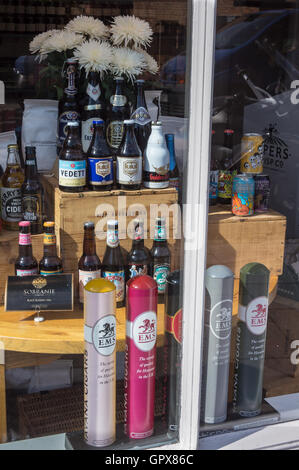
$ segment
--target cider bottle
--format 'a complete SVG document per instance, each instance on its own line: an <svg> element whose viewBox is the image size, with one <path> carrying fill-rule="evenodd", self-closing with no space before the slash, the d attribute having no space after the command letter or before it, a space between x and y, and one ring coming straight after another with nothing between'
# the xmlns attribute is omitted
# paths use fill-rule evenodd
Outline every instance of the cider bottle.
<svg viewBox="0 0 299 470"><path fill-rule="evenodd" d="M13 144L8 146L8 150L7 165L1 181L1 216L3 223L3 228L17 231L19 228L19 223L22 219L22 199L21 188L24 181L24 174L20 164L19 154L17 145Z"/></svg>

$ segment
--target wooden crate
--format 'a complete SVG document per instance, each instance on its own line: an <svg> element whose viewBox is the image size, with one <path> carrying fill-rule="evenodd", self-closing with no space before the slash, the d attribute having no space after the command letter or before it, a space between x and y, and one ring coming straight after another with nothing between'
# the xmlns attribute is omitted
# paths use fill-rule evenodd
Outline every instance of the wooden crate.
<svg viewBox="0 0 299 470"><path fill-rule="evenodd" d="M150 249L153 243L153 233L155 222L155 217L159 215L153 208L163 205L165 209L172 207L177 210L178 192L172 188L157 190L142 189L138 191L123 191L117 190L101 192L88 191L81 193L65 193L59 190L57 178L44 176L42 180L48 207L50 211L49 217L55 221L58 251L62 258L65 272L74 272L75 290L77 294L78 275L77 271L78 261L82 254L84 233L83 226L85 221L91 221L95 223L97 252L102 261L106 247L106 217L115 217L121 220L120 216L127 215L126 220L119 225L119 235L122 248L126 251L130 250L133 241L127 235L127 227L138 214L133 210L146 210L145 218L147 225L145 245ZM170 211L169 222L170 231L168 241L171 253L171 269L177 269L180 264L180 251L181 241L175 238L173 227L176 223L176 213ZM109 208L114 213L106 213ZM106 207L106 212L103 211Z"/></svg>

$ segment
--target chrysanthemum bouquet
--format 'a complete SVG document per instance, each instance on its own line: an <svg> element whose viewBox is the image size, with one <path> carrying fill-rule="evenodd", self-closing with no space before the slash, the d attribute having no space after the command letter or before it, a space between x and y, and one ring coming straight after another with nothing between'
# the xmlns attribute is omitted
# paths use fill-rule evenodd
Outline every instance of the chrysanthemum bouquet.
<svg viewBox="0 0 299 470"><path fill-rule="evenodd" d="M148 22L134 16L116 16L108 28L101 20L87 16L78 16L69 22L63 30L53 30L37 35L30 44L30 52L36 55L40 61L46 64L42 77L51 81L57 93L57 98L61 97L63 90L63 81L62 74L63 66L67 58L77 57L83 76L87 76L92 71L99 72L104 87L111 92L111 83L116 76L123 76L129 85L133 83L134 79L141 76L145 73L156 74L158 70L158 65L155 59L147 53L147 49L151 44L153 32Z"/></svg>

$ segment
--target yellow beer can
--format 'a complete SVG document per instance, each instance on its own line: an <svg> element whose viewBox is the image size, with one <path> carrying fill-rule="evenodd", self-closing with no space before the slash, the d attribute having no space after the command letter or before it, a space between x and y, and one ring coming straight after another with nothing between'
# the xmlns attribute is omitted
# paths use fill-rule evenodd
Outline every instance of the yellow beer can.
<svg viewBox="0 0 299 470"><path fill-rule="evenodd" d="M242 137L241 144L241 158L240 169L241 173L258 174L263 173L263 164L264 140L262 135L255 133L247 133Z"/></svg>

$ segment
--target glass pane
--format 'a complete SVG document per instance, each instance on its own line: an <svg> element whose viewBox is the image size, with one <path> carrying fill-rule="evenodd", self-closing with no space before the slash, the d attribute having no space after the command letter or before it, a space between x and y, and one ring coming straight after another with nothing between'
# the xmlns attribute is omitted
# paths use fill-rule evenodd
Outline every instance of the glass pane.
<svg viewBox="0 0 299 470"><path fill-rule="evenodd" d="M183 243L180 234L187 132L186 97L187 0L164 1L122 0L109 1L87 0L0 0L0 79L5 83L5 104L0 105L1 232L0 245L0 443L66 432L69 447L145 448L178 441L181 363L182 321ZM74 306L71 301L70 279L65 274L73 274ZM113 307L114 295L117 302L116 314ZM10 276L5 297L6 281Z"/></svg>
<svg viewBox="0 0 299 470"><path fill-rule="evenodd" d="M217 11L217 28L215 46L214 92L210 163L209 219L207 256L204 362L202 393L201 435L206 436L217 432L237 430L298 418L298 336L297 319L299 303L298 290L298 213L297 176L298 56L298 2L288 3L285 8L275 2L252 2L246 0L229 5L219 4Z"/></svg>

